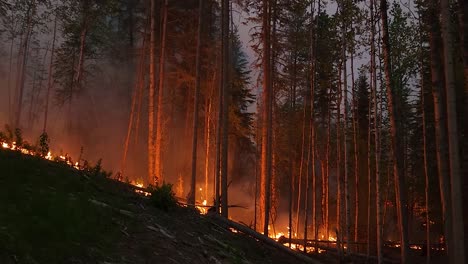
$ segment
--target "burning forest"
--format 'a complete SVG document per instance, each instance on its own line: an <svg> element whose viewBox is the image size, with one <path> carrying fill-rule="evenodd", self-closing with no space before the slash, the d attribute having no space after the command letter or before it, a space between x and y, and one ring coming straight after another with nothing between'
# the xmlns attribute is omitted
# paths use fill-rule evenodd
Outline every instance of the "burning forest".
<svg viewBox="0 0 468 264"><path fill-rule="evenodd" d="M99 177L120 186L143 201L174 204L192 209L226 229L230 236L241 234L307 263L466 263L468 219L468 131L468 82L467 5L464 1L434 0L425 1L349 0L238 0L76 0L0 0L0 123L6 126L0 133L0 151L16 153L60 166L87 179ZM149 232L157 232L170 241L176 237L163 227L150 224ZM210 234L198 240L226 245ZM5 252L15 251L0 242L0 263ZM87 200L98 207L114 208L93 198ZM229 263L213 256L205 262ZM131 237L127 229L120 229L124 236ZM0 216L0 241L4 223ZM166 211L175 210L166 205L159 209ZM147 210L142 203L137 210Z"/></svg>

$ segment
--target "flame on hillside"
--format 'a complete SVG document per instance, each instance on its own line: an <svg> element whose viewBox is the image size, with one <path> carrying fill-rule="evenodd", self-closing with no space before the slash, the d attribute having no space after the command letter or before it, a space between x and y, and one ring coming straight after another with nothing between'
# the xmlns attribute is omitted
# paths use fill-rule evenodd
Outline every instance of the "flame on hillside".
<svg viewBox="0 0 468 264"><path fill-rule="evenodd" d="M14 151L18 151L23 154L33 156L40 157L46 160L52 161L56 161L64 163L73 168L78 170L82 170L86 169L81 166L79 161L73 162L73 160L68 154L54 155L50 150L44 157L38 152L19 146L18 146L16 142L9 143L0 141L0 146L4 149L12 150ZM139 189L135 189L135 192L144 196L150 196L152 193ZM137 181L133 181L129 184L140 188L144 188L144 183Z"/></svg>

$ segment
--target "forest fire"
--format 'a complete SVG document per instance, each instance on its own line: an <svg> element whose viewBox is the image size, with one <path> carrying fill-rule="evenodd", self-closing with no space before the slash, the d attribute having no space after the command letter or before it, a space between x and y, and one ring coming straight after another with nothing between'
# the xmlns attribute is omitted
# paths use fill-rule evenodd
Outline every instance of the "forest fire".
<svg viewBox="0 0 468 264"><path fill-rule="evenodd" d="M87 154L105 156L108 168L119 172L114 179L134 185L127 188L142 196L150 196L163 183L170 185L179 203L205 214L217 203L216 214L254 227L256 233L269 229L263 237L309 253L344 249L383 258L384 249L400 253L401 262L408 263L408 249L422 251L430 245L448 257L466 262L468 188L463 176L468 174L468 125L466 121L468 96L468 52L463 1L420 1L407 7L398 1L277 1L207 1L210 5L196 7L195 1L117 1L103 0L86 8L75 8L74 1L26 1L0 0L0 40L0 121L9 122L0 138L0 147L52 161L83 171L83 175L100 175L101 163L91 166L77 155L76 146L83 146ZM22 142L22 128L27 136L46 130L73 152L49 151L47 138L36 147ZM231 2L233 14L240 10L239 20L231 18ZM448 240L436 241L442 235ZM53 4L55 12L48 12Z"/></svg>
<svg viewBox="0 0 468 264"><path fill-rule="evenodd" d="M46 160L60 162L66 164L71 167L78 170L84 170L85 168L81 165L79 161L73 162L73 159L67 154L62 155L54 156L51 151L48 151L46 155L40 155L39 152L19 146L14 142L9 143L1 140L0 144L3 149L13 150L14 151L18 151L23 154L33 156L40 157ZM136 181L131 181L130 184L141 189L135 189L135 192L141 195L145 196L149 196L152 194L142 189L144 186L143 182Z"/></svg>

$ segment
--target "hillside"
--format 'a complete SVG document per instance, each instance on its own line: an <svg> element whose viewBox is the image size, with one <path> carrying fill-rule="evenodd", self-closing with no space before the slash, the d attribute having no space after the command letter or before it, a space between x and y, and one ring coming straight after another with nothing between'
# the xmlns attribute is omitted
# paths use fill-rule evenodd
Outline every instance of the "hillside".
<svg viewBox="0 0 468 264"><path fill-rule="evenodd" d="M132 186L101 177L89 177L67 165L48 161L32 156L26 156L14 151L0 150L0 263L129 263L298 263L297 259L290 255L268 246L240 233L233 233L208 216L200 215L192 209L180 207L168 212L164 212L152 207L147 199L135 193Z"/></svg>

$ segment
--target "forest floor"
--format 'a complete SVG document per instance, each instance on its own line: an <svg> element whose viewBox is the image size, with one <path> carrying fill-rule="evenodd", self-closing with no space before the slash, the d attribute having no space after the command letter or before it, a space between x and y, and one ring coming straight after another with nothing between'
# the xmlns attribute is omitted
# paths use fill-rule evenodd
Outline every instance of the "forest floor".
<svg viewBox="0 0 468 264"><path fill-rule="evenodd" d="M102 264L133 263L271 263L300 263L295 257L266 245L240 233L234 233L218 224L208 216L201 215L193 209L181 207L165 212L152 207L147 199L135 193L133 188L129 185L104 178L89 177L65 164L47 161L36 157L26 156L14 151L0 150L0 263L6 264L21 263L98 263Z"/></svg>

